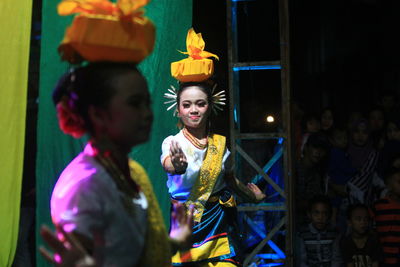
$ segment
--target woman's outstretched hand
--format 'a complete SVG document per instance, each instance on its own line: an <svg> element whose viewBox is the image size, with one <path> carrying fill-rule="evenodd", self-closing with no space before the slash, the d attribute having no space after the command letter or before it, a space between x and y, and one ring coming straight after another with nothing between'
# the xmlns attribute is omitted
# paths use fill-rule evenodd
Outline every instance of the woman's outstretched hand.
<svg viewBox="0 0 400 267"><path fill-rule="evenodd" d="M252 183L248 183L247 186L248 189L252 191L255 197L257 203L258 202L259 202L263 200L266 196L260 189L256 184Z"/></svg>
<svg viewBox="0 0 400 267"><path fill-rule="evenodd" d="M186 169L188 165L187 159L178 142L172 140L170 146L170 152L171 162L175 170L175 173L178 174L182 174L186 172Z"/></svg>
<svg viewBox="0 0 400 267"><path fill-rule="evenodd" d="M50 230L47 226L43 225L40 230L40 234L47 245L49 245L54 251L54 255L49 251L43 247L40 247L39 250L43 257L49 262L56 266L63 267L75 266L73 267L95 267L96 265L94 260L86 251L80 243L74 236L73 233L68 233L64 231L62 227L58 227L57 231L62 234L63 237L58 237L58 235Z"/></svg>
<svg viewBox="0 0 400 267"><path fill-rule="evenodd" d="M188 211L187 211L185 206L181 203L173 203L173 210L171 214L171 223L170 238L174 247L177 249L186 249L190 248L191 242L192 231L193 223L193 212L194 208L191 206Z"/></svg>

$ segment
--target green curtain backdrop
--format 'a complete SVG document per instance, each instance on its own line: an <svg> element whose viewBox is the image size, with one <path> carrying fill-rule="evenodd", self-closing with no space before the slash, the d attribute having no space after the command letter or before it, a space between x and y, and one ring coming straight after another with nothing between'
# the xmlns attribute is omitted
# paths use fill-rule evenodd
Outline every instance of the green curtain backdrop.
<svg viewBox="0 0 400 267"><path fill-rule="evenodd" d="M144 61L139 66L142 72L146 76L152 96L154 116L155 116L151 138L149 142L134 149L131 154L132 158L140 162L146 169L153 183L154 189L160 203L166 223L168 224L170 204L166 188L166 176L161 167L160 163L161 143L165 137L177 131L176 126L176 118L172 117L172 112L166 112L162 95L170 85L177 83L170 76L169 66L170 62L184 58L177 50L185 51L186 34L192 23L192 0L154 0L146 6L146 15L153 20L157 28L156 43L153 53ZM59 130L54 106L51 101L51 92L61 74L68 70L68 65L61 62L57 53L57 47L63 36L65 28L71 21L73 17L61 17L56 14L56 7L59 1L51 0L44 0L42 14L42 31L40 81L40 96L38 120L37 184L37 228L44 223L50 225L49 201L53 187L59 175L68 162L82 150L85 140L76 140L69 136L65 135ZM37 266L46 266L44 259L38 254L37 259ZM37 235L37 246L43 245L41 238Z"/></svg>
<svg viewBox="0 0 400 267"><path fill-rule="evenodd" d="M22 180L23 168L24 143L28 77L29 50L32 6L32 0L22 0L18 1L8 0L0 0L0 56L1 60L0 69L0 105L1 109L0 116L0 202L0 266L11 266L14 256L17 242L20 204L21 184Z"/></svg>

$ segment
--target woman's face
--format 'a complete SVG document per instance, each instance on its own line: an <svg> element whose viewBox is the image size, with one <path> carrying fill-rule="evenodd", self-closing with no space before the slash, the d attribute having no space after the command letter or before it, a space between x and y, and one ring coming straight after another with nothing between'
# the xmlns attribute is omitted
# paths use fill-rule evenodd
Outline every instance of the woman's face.
<svg viewBox="0 0 400 267"><path fill-rule="evenodd" d="M320 147L319 147L312 145L306 145L304 153L305 157L307 157L310 161L311 163L316 165L320 163L324 158L326 155L326 150Z"/></svg>
<svg viewBox="0 0 400 267"><path fill-rule="evenodd" d="M321 115L321 127L323 130L327 130L331 128L333 124L333 115L331 111L329 110L325 110Z"/></svg>
<svg viewBox="0 0 400 267"><path fill-rule="evenodd" d="M153 114L150 106L151 102L145 78L138 72L133 71L131 72L123 73L114 78L113 83L115 86L115 93L110 102L104 116L104 124L105 134L115 143L130 150L133 146L147 141L150 133L153 119Z"/></svg>
<svg viewBox="0 0 400 267"><path fill-rule="evenodd" d="M387 126L387 136L388 140L400 140L400 130L396 125L395 123L391 122L389 122Z"/></svg>
<svg viewBox="0 0 400 267"><path fill-rule="evenodd" d="M364 124L359 124L356 128L352 133L352 139L353 143L357 146L362 146L366 145L367 142L369 137L369 133L366 125Z"/></svg>
<svg viewBox="0 0 400 267"><path fill-rule="evenodd" d="M311 133L315 133L320 131L320 129L321 129L319 120L315 119L309 119L311 120L307 121L306 125L307 129L307 132Z"/></svg>
<svg viewBox="0 0 400 267"><path fill-rule="evenodd" d="M209 114L209 105L208 101L207 94L202 91L198 86L191 86L186 88L180 95L180 102L178 108L178 116L182 121L185 126L191 128L198 128L205 127L206 125Z"/></svg>
<svg viewBox="0 0 400 267"><path fill-rule="evenodd" d="M359 234L364 234L368 231L370 218L368 212L368 210L364 208L358 208L354 210L353 211L349 220L348 220L350 227L351 225L352 230Z"/></svg>
<svg viewBox="0 0 400 267"><path fill-rule="evenodd" d="M355 111L353 112L351 112L349 116L348 125L348 129L351 129L354 123L362 118L362 116L361 112Z"/></svg>
<svg viewBox="0 0 400 267"><path fill-rule="evenodd" d="M329 207L324 203L317 203L313 205L311 210L308 214L309 217L314 227L318 229L318 230L322 230L326 229L330 216Z"/></svg>
<svg viewBox="0 0 400 267"><path fill-rule="evenodd" d="M334 146L340 148L344 149L346 148L348 144L348 140L347 133L344 131L336 131L333 136L333 138L332 142Z"/></svg>
<svg viewBox="0 0 400 267"><path fill-rule="evenodd" d="M379 110L375 110L371 112L370 111L369 119L369 123L372 131L381 130L384 126L384 114Z"/></svg>

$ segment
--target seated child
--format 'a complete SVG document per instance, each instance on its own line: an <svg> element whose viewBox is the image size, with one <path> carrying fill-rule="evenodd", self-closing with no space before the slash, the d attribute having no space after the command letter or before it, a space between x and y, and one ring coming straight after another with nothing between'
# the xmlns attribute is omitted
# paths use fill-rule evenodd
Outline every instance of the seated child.
<svg viewBox="0 0 400 267"><path fill-rule="evenodd" d="M340 243L341 254L346 267L378 267L381 261L383 256L380 242L376 234L370 231L370 219L368 207L363 204L356 204L349 207L347 214L349 227L351 231L350 234L343 238Z"/></svg>
<svg viewBox="0 0 400 267"><path fill-rule="evenodd" d="M296 191L295 189L296 197L296 214L295 218L298 225L310 222L308 221L307 213L309 206L309 200L315 197L313 196L326 194L326 180L325 161L329 148L329 144L327 139L322 133L315 133L310 135L305 146L303 158L296 162L295 170L296 174Z"/></svg>
<svg viewBox="0 0 400 267"><path fill-rule="evenodd" d="M339 128L336 128L331 131L329 138L332 147L330 153L328 168L329 186L329 194L332 200L333 210L333 214L332 219L337 225L341 232L345 233L347 226L346 221L347 199L348 195L346 191L346 183L358 172L352 165L347 153L348 140L347 131Z"/></svg>
<svg viewBox="0 0 400 267"><path fill-rule="evenodd" d="M388 191L387 196L376 201L373 206L372 211L376 228L383 250L384 266L400 266L400 168L391 165L384 175L386 184Z"/></svg>
<svg viewBox="0 0 400 267"><path fill-rule="evenodd" d="M297 150L299 154L299 158L303 156L304 148L307 141L309 137L312 133L317 133L319 132L321 128L319 118L317 114L313 113L306 113L303 117L301 121L301 125L302 135L300 144L297 144Z"/></svg>
<svg viewBox="0 0 400 267"><path fill-rule="evenodd" d="M368 206L372 204L374 199L373 194L373 184L374 176L378 159L378 153L372 143L370 133L370 127L365 119L360 120L355 122L351 130L351 141L347 152L354 168L357 169L357 174L350 179L347 184L347 191L349 195L349 202L354 204L357 203L363 203L368 205Z"/></svg>
<svg viewBox="0 0 400 267"><path fill-rule="evenodd" d="M304 267L332 267L341 266L342 263L339 250L339 239L336 230L331 226L329 224L332 208L330 201L324 196L316 196L310 201L310 205L308 213L311 223L299 232L298 235L299 254L297 258L299 261L297 266Z"/></svg>

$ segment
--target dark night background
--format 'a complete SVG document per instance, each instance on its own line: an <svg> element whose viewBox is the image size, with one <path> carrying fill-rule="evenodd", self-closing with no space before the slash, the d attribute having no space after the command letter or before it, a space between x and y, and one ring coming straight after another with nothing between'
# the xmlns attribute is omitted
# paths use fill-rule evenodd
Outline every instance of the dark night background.
<svg viewBox="0 0 400 267"><path fill-rule="evenodd" d="M399 1L358 0L312 1L298 0L289 0L291 85L294 102L305 112L319 112L326 107L333 107L340 119L346 119L349 112L356 111L366 112L376 104L380 95L387 90L394 91L399 97L400 91L400 44L398 36L400 18L398 14L400 7ZM278 1L237 1L239 52L239 62L279 60ZM226 27L226 1L193 0L193 25L196 31L202 33L206 42L206 50L218 54L221 60L216 65L217 80L221 88L228 88L228 79ZM254 111L271 108L276 110L280 109L279 75L270 70L241 74L241 101L251 107L258 106ZM222 132L228 129L228 112L216 119ZM251 108L251 114L242 113L242 117L248 118L255 114ZM265 89L271 84L275 84L275 90Z"/></svg>
<svg viewBox="0 0 400 267"><path fill-rule="evenodd" d="M376 104L381 93L390 89L400 96L400 42L398 37L400 17L398 13L400 9L400 2L393 0L380 1L376 0L330 0L325 1L309 0L289 0L290 42L291 85L294 102L305 112L319 112L325 107L333 107L338 115L344 119L350 111L366 111ZM238 26L238 62L279 60L278 0L250 0L237 2ZM206 50L217 54L221 59L215 63L216 77L220 89L228 89L228 57L226 11L226 0L193 0L193 26L196 32L201 32L206 42ZM280 113L280 71L263 70L250 72L240 72L242 116L244 130L252 128L246 122L253 119L257 113ZM41 0L35 0L34 6L31 53L29 90L28 123L34 123L36 116L36 107L40 45ZM215 119L216 132L229 132L229 113L227 109ZM33 143L34 133L29 133L32 139L29 143Z"/></svg>

